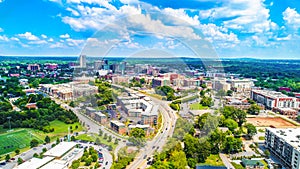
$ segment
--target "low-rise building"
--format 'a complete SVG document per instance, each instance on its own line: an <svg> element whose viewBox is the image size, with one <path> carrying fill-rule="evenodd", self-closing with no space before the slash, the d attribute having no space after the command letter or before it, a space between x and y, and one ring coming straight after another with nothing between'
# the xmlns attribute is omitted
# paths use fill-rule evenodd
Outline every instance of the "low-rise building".
<svg viewBox="0 0 300 169"><path fill-rule="evenodd" d="M247 169L264 169L264 164L259 160L243 159L242 160L242 165Z"/></svg>
<svg viewBox="0 0 300 169"><path fill-rule="evenodd" d="M276 112L277 112L288 117L292 119L296 119L298 115L298 111L294 110L296 109L286 108L282 108L276 107L278 108L273 108L273 111Z"/></svg>
<svg viewBox="0 0 300 169"><path fill-rule="evenodd" d="M94 112L94 120L102 124L106 123L107 121L107 116L104 114L100 112Z"/></svg>
<svg viewBox="0 0 300 169"><path fill-rule="evenodd" d="M111 129L115 131L120 134L126 134L127 130L125 124L115 120L111 120L110 123L110 125Z"/></svg>

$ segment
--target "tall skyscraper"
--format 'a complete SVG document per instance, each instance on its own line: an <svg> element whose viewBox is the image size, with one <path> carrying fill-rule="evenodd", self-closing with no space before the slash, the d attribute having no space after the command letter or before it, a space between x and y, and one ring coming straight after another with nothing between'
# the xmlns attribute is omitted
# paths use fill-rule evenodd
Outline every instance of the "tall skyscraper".
<svg viewBox="0 0 300 169"><path fill-rule="evenodd" d="M85 68L86 66L86 55L80 55L80 67Z"/></svg>

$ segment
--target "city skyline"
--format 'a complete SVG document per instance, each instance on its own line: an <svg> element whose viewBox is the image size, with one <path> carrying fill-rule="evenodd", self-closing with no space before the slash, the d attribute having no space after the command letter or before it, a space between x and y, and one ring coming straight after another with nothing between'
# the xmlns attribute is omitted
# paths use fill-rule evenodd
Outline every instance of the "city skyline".
<svg viewBox="0 0 300 169"><path fill-rule="evenodd" d="M245 0L237 1L218 1L204 0L175 3L170 1L159 2L131 0L111 1L78 0L64 1L55 0L47 1L34 0L29 3L12 0L0 0L0 15L3 19L0 24L0 55L55 55L78 56L90 45L108 45L105 50L117 43L119 49L109 54L116 56L131 56L142 51L159 49L172 55L183 57L192 56L192 53L188 53L193 46L188 43L188 50L183 44L182 39L196 39L198 44L202 38L209 44L210 51L216 51L214 55L222 58L235 57L239 58L243 57L273 59L289 58L294 59L299 58L298 54L300 19L299 9L300 3L295 0L287 2L276 2L269 0L263 0L249 1ZM107 33L106 29L114 27L119 21L124 30L117 26L115 32ZM106 30L106 35L101 37L96 35ZM197 56L205 57L206 53ZM126 53L122 50L126 48ZM198 47L199 50L205 49ZM125 23L121 22L123 18Z"/></svg>

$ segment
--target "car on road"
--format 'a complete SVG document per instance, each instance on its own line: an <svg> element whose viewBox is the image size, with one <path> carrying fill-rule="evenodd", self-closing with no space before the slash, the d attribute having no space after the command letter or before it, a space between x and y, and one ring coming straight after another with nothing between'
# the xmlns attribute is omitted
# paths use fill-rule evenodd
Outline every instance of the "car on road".
<svg viewBox="0 0 300 169"><path fill-rule="evenodd" d="M142 158L145 159L146 159L147 155L146 155Z"/></svg>
<svg viewBox="0 0 300 169"><path fill-rule="evenodd" d="M154 146L151 148L154 149L156 147Z"/></svg>
<svg viewBox="0 0 300 169"><path fill-rule="evenodd" d="M106 161L105 165L108 165L108 161Z"/></svg>
<svg viewBox="0 0 300 169"><path fill-rule="evenodd" d="M6 162L1 162L0 165L6 165Z"/></svg>

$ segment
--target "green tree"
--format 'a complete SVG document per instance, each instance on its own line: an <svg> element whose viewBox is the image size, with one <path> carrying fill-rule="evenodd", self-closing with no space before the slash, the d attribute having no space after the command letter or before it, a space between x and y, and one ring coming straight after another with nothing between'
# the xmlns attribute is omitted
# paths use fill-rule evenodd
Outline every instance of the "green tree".
<svg viewBox="0 0 300 169"><path fill-rule="evenodd" d="M112 136L110 134L107 141L110 142L112 141Z"/></svg>
<svg viewBox="0 0 300 169"><path fill-rule="evenodd" d="M103 132L100 128L99 130L99 136L102 136L103 134Z"/></svg>
<svg viewBox="0 0 300 169"><path fill-rule="evenodd" d="M235 110L233 116L234 114L234 118L232 119L236 120L240 128L245 121L246 123L246 116L247 116L246 112L240 109L237 109Z"/></svg>
<svg viewBox="0 0 300 169"><path fill-rule="evenodd" d="M248 114L257 115L259 114L260 108L257 104L251 104L251 105L247 110L247 112Z"/></svg>
<svg viewBox="0 0 300 169"><path fill-rule="evenodd" d="M133 128L132 130L131 128L130 135L131 136L137 138L144 138L145 136L145 131L141 128Z"/></svg>
<svg viewBox="0 0 300 169"><path fill-rule="evenodd" d="M50 138L47 134L47 137L46 135L44 140L46 143L50 143Z"/></svg>
<svg viewBox="0 0 300 169"><path fill-rule="evenodd" d="M38 158L39 156L36 152L35 154L34 152L33 157Z"/></svg>
<svg viewBox="0 0 300 169"><path fill-rule="evenodd" d="M24 160L23 159L19 157L17 160L18 165L22 164Z"/></svg>
<svg viewBox="0 0 300 169"><path fill-rule="evenodd" d="M235 120L231 119L226 119L224 122L224 124L227 128L228 126L228 128L232 133L238 126L238 124Z"/></svg>
<svg viewBox="0 0 300 169"><path fill-rule="evenodd" d="M19 149L16 149L15 152L17 155L21 152L20 151Z"/></svg>
<svg viewBox="0 0 300 169"><path fill-rule="evenodd" d="M99 138L97 137L95 141L96 144L99 145L101 144L101 142Z"/></svg>
<svg viewBox="0 0 300 169"><path fill-rule="evenodd" d="M173 163L174 167L177 169L185 169L187 165L187 161L185 153L182 151L173 151L171 154L169 161Z"/></svg>
<svg viewBox="0 0 300 169"><path fill-rule="evenodd" d="M74 107L75 107L75 102L73 101L72 100L69 104L69 106Z"/></svg>
<svg viewBox="0 0 300 169"><path fill-rule="evenodd" d="M247 130L247 134L251 139L256 133L257 135L257 130L255 126L252 124L248 123L244 125Z"/></svg>
<svg viewBox="0 0 300 169"><path fill-rule="evenodd" d="M242 140L241 142L240 138L235 138L232 136L228 136L228 138L227 136L223 145L223 151L226 153L236 153L241 151L242 144Z"/></svg>
<svg viewBox="0 0 300 169"><path fill-rule="evenodd" d="M36 147L37 147L39 143L38 140L34 139L32 141L31 139L30 146L31 148Z"/></svg>
<svg viewBox="0 0 300 169"><path fill-rule="evenodd" d="M270 153L269 150L266 149L264 152L265 157L268 158L270 157Z"/></svg>
<svg viewBox="0 0 300 169"><path fill-rule="evenodd" d="M118 139L115 139L114 144L118 144Z"/></svg>
<svg viewBox="0 0 300 169"><path fill-rule="evenodd" d="M93 160L90 156L89 158L85 159L85 166L90 166Z"/></svg>
<svg viewBox="0 0 300 169"><path fill-rule="evenodd" d="M233 95L233 91L232 90L228 90L226 93L227 96L232 96Z"/></svg>
<svg viewBox="0 0 300 169"><path fill-rule="evenodd" d="M57 137L56 144L59 144L60 143L60 139L58 138Z"/></svg>
<svg viewBox="0 0 300 169"><path fill-rule="evenodd" d="M76 160L72 162L71 168L74 169L78 169L80 165L80 161L78 160Z"/></svg>
<svg viewBox="0 0 300 169"><path fill-rule="evenodd" d="M5 160L8 161L10 160L10 155L8 153L5 157Z"/></svg>
<svg viewBox="0 0 300 169"><path fill-rule="evenodd" d="M98 155L96 154L92 154L92 156L91 157L93 162L96 162L98 158Z"/></svg>
<svg viewBox="0 0 300 169"><path fill-rule="evenodd" d="M213 102L211 97L203 97L200 102L200 104L202 104L204 106L209 106L207 107L213 106Z"/></svg>
<svg viewBox="0 0 300 169"><path fill-rule="evenodd" d="M47 150L47 148L43 148L42 151L44 154Z"/></svg>

